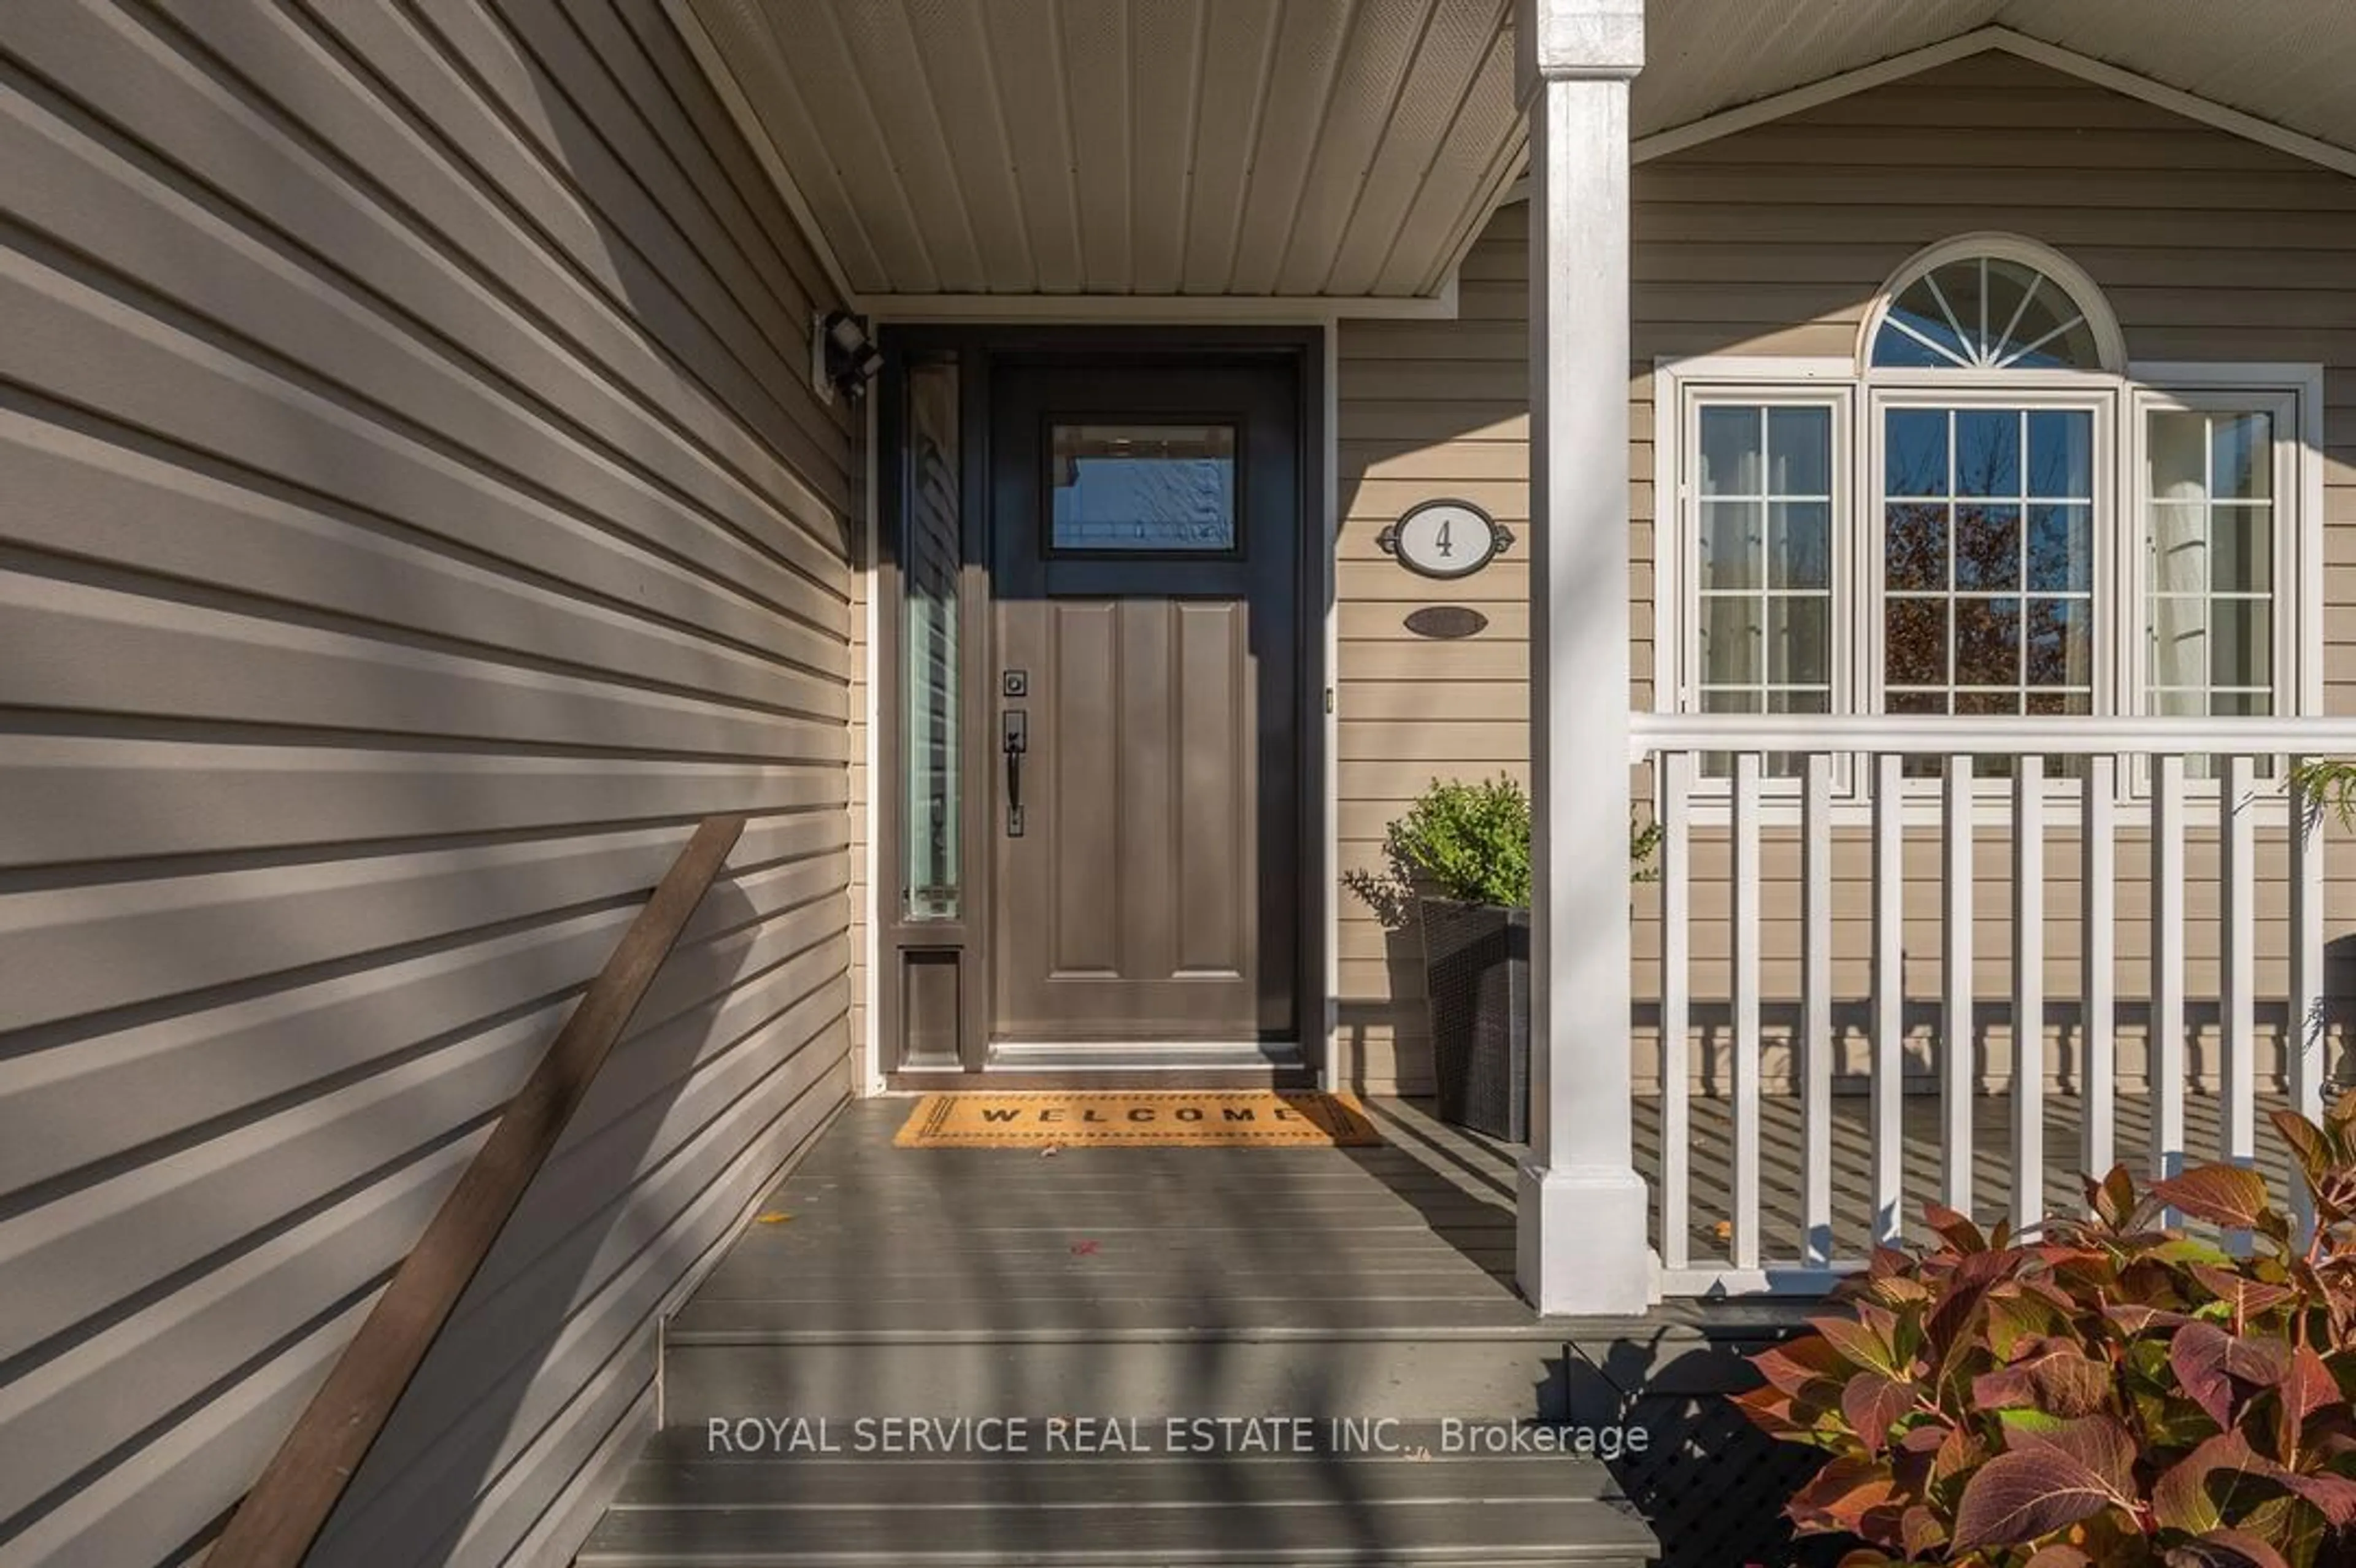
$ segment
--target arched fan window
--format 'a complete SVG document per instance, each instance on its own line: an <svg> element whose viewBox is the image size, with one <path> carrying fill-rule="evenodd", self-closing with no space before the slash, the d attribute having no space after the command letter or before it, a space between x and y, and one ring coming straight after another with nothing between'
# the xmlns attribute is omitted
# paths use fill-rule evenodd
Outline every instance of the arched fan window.
<svg viewBox="0 0 2356 1568"><path fill-rule="evenodd" d="M1664 460L1655 492L1676 509L1677 539L1661 557L1661 644L1674 650L1677 705L1696 712L2060 718L2141 713L2189 718L2297 713L2318 657L2300 586L2319 558L2319 366L2131 362L2119 322L2093 277L2063 254L2022 235L1975 231L1935 243L1901 264L1864 314L1845 360L1729 356L1665 364L1655 397Z"/></svg>
<svg viewBox="0 0 2356 1568"><path fill-rule="evenodd" d="M1944 247L1915 263L1890 292L1872 339L1869 364L1876 368L2115 371L2122 369L2118 331L2093 284L2067 262L2038 247L1976 238Z"/></svg>
<svg viewBox="0 0 2356 1568"><path fill-rule="evenodd" d="M2008 235L1965 235L1919 255L1894 277L1869 326L1873 513L1879 536L1869 578L1881 596L1870 634L1879 654L1870 676L1884 711L1965 715L2088 714L2097 711L2102 563L2108 559L2099 522L2116 506L2106 481L2106 454L2116 443L2110 392L2085 378L2124 368L2119 333L2091 279L2054 251Z"/></svg>

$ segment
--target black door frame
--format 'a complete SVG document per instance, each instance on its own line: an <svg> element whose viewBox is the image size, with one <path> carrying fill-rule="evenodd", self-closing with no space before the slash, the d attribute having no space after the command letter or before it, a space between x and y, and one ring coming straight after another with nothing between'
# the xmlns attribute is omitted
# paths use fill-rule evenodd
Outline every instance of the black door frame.
<svg viewBox="0 0 2356 1568"><path fill-rule="evenodd" d="M1295 634L1297 725L1301 741L1294 822L1300 848L1295 987L1301 1065L1297 1068L1097 1071L1064 1077L1035 1072L988 1073L992 1085L1129 1087L1266 1083L1305 1087L1319 1083L1330 1044L1326 890L1333 872L1325 805L1329 774L1327 619L1333 583L1333 519L1327 517L1325 332L1321 326L1066 326L928 324L883 327L878 334L885 362L875 384L877 475L870 589L878 603L867 673L874 684L875 772L868 785L868 830L876 848L870 961L878 966L873 1029L879 1066L891 1089L948 1088L983 1077L990 1054L992 896L997 693L991 571L990 382L993 365L1203 361L1286 365L1295 378L1300 433ZM958 920L910 922L905 913L904 695L900 653L905 631L904 579L898 557L908 479L907 388L910 364L948 355L958 364L960 568L958 590L960 898ZM926 1040L944 1044L953 1031L956 1050L909 1061L908 1032L920 1007Z"/></svg>

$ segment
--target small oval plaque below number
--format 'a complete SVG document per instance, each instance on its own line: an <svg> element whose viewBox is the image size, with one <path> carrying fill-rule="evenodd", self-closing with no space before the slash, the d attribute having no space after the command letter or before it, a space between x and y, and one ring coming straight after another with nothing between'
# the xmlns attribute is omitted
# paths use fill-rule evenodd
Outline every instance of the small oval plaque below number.
<svg viewBox="0 0 2356 1568"><path fill-rule="evenodd" d="M1483 614L1468 607L1452 605L1423 607L1408 614L1403 621L1406 628L1416 635L1431 638L1454 639L1472 635L1486 628L1489 623Z"/></svg>

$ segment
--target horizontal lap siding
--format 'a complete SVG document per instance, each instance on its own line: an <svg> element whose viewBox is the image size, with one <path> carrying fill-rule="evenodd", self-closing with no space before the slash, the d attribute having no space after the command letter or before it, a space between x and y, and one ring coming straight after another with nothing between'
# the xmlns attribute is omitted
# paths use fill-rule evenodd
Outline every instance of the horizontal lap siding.
<svg viewBox="0 0 2356 1568"><path fill-rule="evenodd" d="M313 1562L329 1568L562 1561L602 1502L601 1477L651 1419L655 1325L850 1090L856 547L864 482L854 421L805 390L809 313L832 304L820 268L654 0L56 3L0 15L0 1562L119 1568L192 1561L262 1465L701 816L746 813L741 844L361 1473Z"/></svg>
<svg viewBox="0 0 2356 1568"><path fill-rule="evenodd" d="M1527 774L1527 548L1512 549L1470 579L1436 583L1407 572L1376 546L1376 536L1411 505L1446 496L1478 503L1523 539L1528 539L1528 411L1523 208L1502 209L1470 253L1460 285L1463 318L1440 323L1344 323L1340 330L1337 395L1341 523L1337 562L1339 862L1344 873L1379 868L1385 823L1436 776ZM1338 1047L1343 1081L1376 1090L1428 1093L1431 1084L1416 936L1385 930L1362 899L1345 887L1340 900ZM1459 640L1427 639L1405 629L1404 617L1423 605L1468 606L1487 619L1484 630Z"/></svg>
<svg viewBox="0 0 2356 1568"><path fill-rule="evenodd" d="M1631 475L1633 698L1653 702L1654 362L1694 354L1849 356L1862 318L1887 276L1921 247L1973 229L2013 230L2057 245L2094 274L2120 315L2132 355L2144 359L2324 361L2326 369L2325 686L2328 712L2356 712L2356 181L2136 101L2003 55L1985 55L1640 165L1634 175ZM1526 214L1502 209L1463 267L1454 323L1347 323L1342 334L1341 834L1344 869L1376 867L1384 826L1432 776L1526 775L1526 554L1517 550L1463 584L1428 584L1401 571L1373 547L1381 527L1417 500L1454 494L1527 530ZM1429 1052L1414 935L1385 932L1361 901L1344 892L1341 942L1342 1044L1345 1073L1376 1089L1429 1084ZM1977 913L1978 991L1996 1025L2008 987L2009 847L2001 829L1982 827ZM1697 833L1694 950L1698 1008L1726 994L1724 833ZM2060 812L2050 825L2049 990L2060 1019L2075 995L2076 842ZM2136 810L2120 810L2120 997L2136 998L2146 986L2147 852ZM1795 851L1768 850L1764 978L1770 1001L1796 994L1798 911ZM1837 990L1861 998L1869 897L1861 841L1836 859ZM1935 830L1910 852L1909 996L1936 998ZM2194 843L2188 913L2189 980L2195 998L2215 996L2213 848ZM2283 986L2286 895L2274 841L2261 836L2259 980L2267 991ZM1480 635L1452 644L1419 640L1400 624L1417 604L1470 603L1491 621ZM1640 886L1634 899L1640 1006L1657 993L1657 894ZM2332 847L2327 925L2356 902L2356 848ZM1656 1042L1639 1027L1637 1072L1655 1072ZM2356 975L2333 968L2333 995L2356 995ZM2195 840L2211 827L2196 805Z"/></svg>

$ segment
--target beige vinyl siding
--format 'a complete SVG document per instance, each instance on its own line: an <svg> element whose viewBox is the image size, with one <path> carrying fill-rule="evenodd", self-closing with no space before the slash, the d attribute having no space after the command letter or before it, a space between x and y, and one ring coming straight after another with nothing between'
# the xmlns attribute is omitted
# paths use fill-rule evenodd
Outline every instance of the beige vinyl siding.
<svg viewBox="0 0 2356 1568"><path fill-rule="evenodd" d="M1337 747L1339 863L1344 872L1378 866L1385 825L1434 776L1510 774L1527 781L1527 549L1512 549L1477 575L1451 583L1409 574L1377 547L1376 535L1412 504L1441 496L1474 501L1526 540L1528 410L1525 208L1510 206L1497 214L1470 253L1460 282L1461 319L1430 323L1344 322L1338 344ZM1416 935L1386 930L1346 885L1339 899L1337 1050L1342 1081L1373 1089L1427 1093L1431 1083ZM1427 603L1468 606L1489 622L1479 635L1456 640L1424 639L1404 629L1403 617Z"/></svg>
<svg viewBox="0 0 2356 1568"><path fill-rule="evenodd" d="M652 1416L656 1325L849 1092L854 524L864 503L855 421L806 391L808 315L830 303L822 272L654 0L38 3L0 16L0 1562L139 1568L198 1557L701 816L748 813L741 846L364 1467L313 1563L335 1566L562 1562Z"/></svg>
<svg viewBox="0 0 2356 1568"><path fill-rule="evenodd" d="M1884 280L1922 246L1972 230L2009 230L2058 246L2105 289L2136 359L2325 363L2325 705L2329 713L2356 712L2356 180L2009 56L1990 53L1640 165L1634 175L1631 605L1635 701L1653 702L1653 366L1660 357L1722 354L1846 357ZM1525 210L1503 209L1464 266L1457 323L1348 323L1343 333L1342 866L1373 865L1384 824L1432 775L1524 771L1526 572L1514 556L1455 587L1421 583L1381 559L1371 540L1398 510L1430 495L1465 494L1521 531L1526 513ZM1414 938L1385 933L1346 891L1342 903L1344 1075L1374 1089L1421 1087L1430 1076ZM2010 847L2002 829L1980 828L1975 931L1978 993L1997 1076L2007 1061L2000 999L2008 993ZM1698 1020L1728 992L1724 832L1697 829L1694 948ZM2147 954L2148 849L2132 809L2122 809L2118 851L2121 1025L2134 1032ZM2193 1020L2213 1024L2216 944L2213 817L2196 801L2186 907ZM1771 1003L1797 994L1797 848L1771 832L1765 861L1764 982ZM2049 830L2048 988L2059 1019L2076 993L2077 839L2059 820ZM1846 1002L1864 997L1869 887L1861 832L1836 854L1836 989ZM1924 827L1909 848L1909 997L1928 1006L1939 996L1935 837ZM2285 987L2280 831L2260 834L2261 994ZM1493 625L1464 643L1423 643L1399 626L1405 610L1457 597L1477 605ZM1638 1007L1657 994L1655 895L1635 891ZM2329 933L2356 907L2356 851L2340 841L2329 854ZM1640 1080L1656 1072L1656 1040L1640 1027L1634 1052ZM2356 976L2334 964L2334 997L2356 994ZM1386 749L1408 717L1422 726L1403 749ZM2215 1051L2196 1045L2195 1069L2214 1073Z"/></svg>

